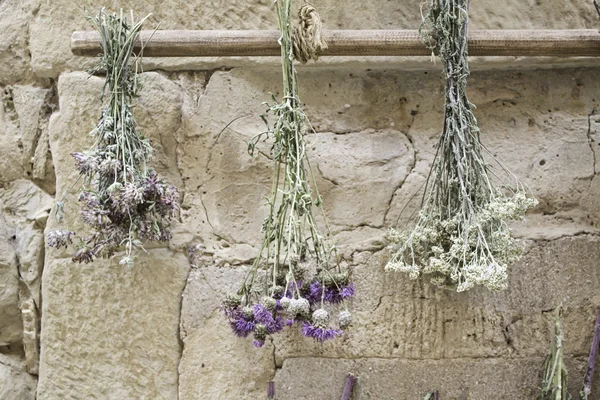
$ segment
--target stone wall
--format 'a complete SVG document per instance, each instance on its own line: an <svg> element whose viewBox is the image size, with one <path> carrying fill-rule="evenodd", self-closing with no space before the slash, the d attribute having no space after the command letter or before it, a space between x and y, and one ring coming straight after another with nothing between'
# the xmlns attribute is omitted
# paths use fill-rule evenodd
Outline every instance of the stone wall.
<svg viewBox="0 0 600 400"><path fill-rule="evenodd" d="M69 39L73 30L90 29L84 19L84 7L93 12L101 3L89 1L6 0L0 3L0 182L0 399L262 399L268 382L275 379L278 399L338 399L348 372L359 376L354 399L420 399L430 389L439 388L443 399L532 399L540 382L541 363L552 337L552 309L562 301L571 393L578 393L600 298L599 179L600 110L597 59L474 58L469 90L487 147L528 184L541 203L514 231L527 245L523 259L511 268L509 290L495 294L480 288L459 295L382 270L388 255L383 240L387 228L402 223L417 203L409 201L425 181L442 123L442 89L439 68L426 58L337 58L299 67L301 95L317 135L312 138L311 155L328 220L345 262L353 268L358 296L352 303L355 324L342 339L321 345L290 332L255 350L249 341L234 338L219 310L220 298L238 282L256 254L265 207L262 199L270 188L270 161L265 155L247 156L246 144L262 127L263 102L281 90L277 58L146 59L142 93L134 109L141 130L154 141L154 166L183 192L182 212L169 245L153 247L130 268L112 260L83 265L70 263L69 253L44 247L44 231L58 226L49 210L68 190L77 174L70 153L90 146L89 132L99 114L102 79L83 72L95 61L70 55ZM276 23L270 0L213 0L190 2L149 0L142 3L106 1L109 10L133 8L139 15L152 12L148 28L159 22L161 29L273 29ZM472 4L472 29L596 28L598 19L591 3L578 1L484 0ZM415 29L418 25L420 1L324 1L316 2L327 28ZM76 194L67 195L64 226L81 231ZM593 399L600 399L600 378L598 374Z"/></svg>

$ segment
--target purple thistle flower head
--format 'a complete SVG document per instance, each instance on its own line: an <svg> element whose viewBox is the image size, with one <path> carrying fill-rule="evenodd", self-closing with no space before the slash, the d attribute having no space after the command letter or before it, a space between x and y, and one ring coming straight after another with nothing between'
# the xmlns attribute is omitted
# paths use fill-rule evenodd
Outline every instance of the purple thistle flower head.
<svg viewBox="0 0 600 400"><path fill-rule="evenodd" d="M230 322L232 330L236 336L241 337L246 337L254 331L255 326L255 322L251 320L248 320L242 315L236 319Z"/></svg>
<svg viewBox="0 0 600 400"><path fill-rule="evenodd" d="M225 316L229 319L229 323L232 330L235 335L239 337L246 337L253 332L256 324L254 320L252 315L249 315L243 311L240 307L229 307L225 306L224 309Z"/></svg>
<svg viewBox="0 0 600 400"><path fill-rule="evenodd" d="M255 304L252 308L255 318L256 321L265 325L273 321L273 316L271 313L264 305L260 304Z"/></svg>
<svg viewBox="0 0 600 400"><path fill-rule="evenodd" d="M301 332L303 336L312 338L319 342L323 342L334 338L343 334L343 330L338 330L331 328L327 328L317 327L305 322L303 324Z"/></svg>
<svg viewBox="0 0 600 400"><path fill-rule="evenodd" d="M311 305L312 305L316 304L320 302L323 294L323 287L319 281L315 281L309 285L309 291L306 297L309 301ZM326 291L327 293L327 288Z"/></svg>
<svg viewBox="0 0 600 400"><path fill-rule="evenodd" d="M325 302L333 304L338 304L355 295L355 290L353 282L345 286L335 287L330 288L325 286L323 297L323 285L318 281L314 281L309 288L309 292L306 297L312 305L319 303L322 297Z"/></svg>
<svg viewBox="0 0 600 400"><path fill-rule="evenodd" d="M254 341L253 339L253 344L256 348L260 348L264 346L265 342L266 341L260 341L255 339Z"/></svg>
<svg viewBox="0 0 600 400"><path fill-rule="evenodd" d="M354 283L351 283L344 287L341 287L339 292L341 297L344 299L346 299L354 296L355 294L355 290Z"/></svg>
<svg viewBox="0 0 600 400"><path fill-rule="evenodd" d="M284 329L284 322L282 317L278 316L274 316L272 312L267 309L264 305L260 304L255 304L252 308L254 314L254 318L256 322L265 326L268 334L276 333Z"/></svg>

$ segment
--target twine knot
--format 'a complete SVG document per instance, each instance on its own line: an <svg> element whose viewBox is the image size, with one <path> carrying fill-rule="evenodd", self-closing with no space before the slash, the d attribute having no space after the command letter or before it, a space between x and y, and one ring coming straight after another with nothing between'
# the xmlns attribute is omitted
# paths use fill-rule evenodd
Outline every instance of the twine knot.
<svg viewBox="0 0 600 400"><path fill-rule="evenodd" d="M293 49L295 58L303 64L311 60L317 61L323 50L328 47L326 42L322 34L323 28L321 19L315 7L308 3L302 6L299 10L299 25L294 27L293 36Z"/></svg>

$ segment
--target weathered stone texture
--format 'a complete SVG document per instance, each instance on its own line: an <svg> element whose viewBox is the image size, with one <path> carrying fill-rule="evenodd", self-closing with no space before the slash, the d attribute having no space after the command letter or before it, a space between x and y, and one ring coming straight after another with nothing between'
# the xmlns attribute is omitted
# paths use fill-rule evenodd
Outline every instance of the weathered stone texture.
<svg viewBox="0 0 600 400"><path fill-rule="evenodd" d="M293 358L285 361L282 369L278 371L275 379L277 399L333 400L341 397L346 376L351 373L358 377L357 382L354 387L352 399L403 400L422 399L426 393L437 389L441 399L458 400L468 399L473 400L488 399L499 400L534 399L536 394L534 382L539 380L538 373L544 358L537 357L522 359L499 359L495 358L413 361L409 360L368 358L355 360L339 360L320 358ZM585 360L580 358L566 360L567 366L572 371ZM572 379L569 386L571 393L578 393L580 386L579 380ZM574 377L579 378L583 375L578 372Z"/></svg>
<svg viewBox="0 0 600 400"><path fill-rule="evenodd" d="M491 389L468 392L473 400L505 388L505 398L528 398L538 385L539 365L552 335L551 310L563 301L568 355L576 357L574 377L581 378L580 362L588 352L594 316L600 301L594 290L600 283L595 275L598 241L594 235L552 240L570 234L596 231L594 133L588 122L597 89L590 70L539 72L478 72L472 77L469 89L481 124L482 138L492 152L520 176L543 201L532 215L535 225L518 224L517 233L528 240L525 258L511 269L510 289L499 294L480 289L460 294L440 290L426 283L409 281L406 275L385 273L383 267L389 254L382 252L384 228L406 219L418 204L418 194L427 175L442 124L441 83L436 74L405 73L400 81L395 71L345 71L302 71L300 79L308 114L318 134L310 138L312 160L328 218L347 262L352 266L358 294L352 305L356 323L341 340L320 345L291 332L273 340L275 363L284 369L277 376L278 386L291 388L287 398L294 398L298 369L286 375L286 363L305 357L351 360L368 365L371 359L390 359L389 370L404 362L421 371L435 364L441 387L446 387L451 399L485 379ZM254 116L265 110L259 102L278 90L276 70L236 70L213 73L188 122L182 122L180 145L180 164L187 195L179 229L188 243L200 243L195 249L203 255L185 290L183 319L184 344L180 392L181 399L196 399L202 385L190 377L199 375L240 391L220 393L220 398L235 398L246 389L248 398L261 397L254 387L265 387L268 376L259 375L273 364L253 358L270 354L272 349L260 350L245 367L239 356L249 341L222 335L219 329L229 329L218 312L218 300L210 294L233 289L236 274L228 265L248 264L260 238L259 227L266 212L259 199L269 192L269 143L260 145L257 157L241 156L250 137L264 129ZM231 359L228 372L244 370L255 386L239 388L237 372L228 375L219 370L202 370L201 365ZM398 398L411 381L407 379L404 387L365 391L364 398ZM459 380L448 359L458 359L486 367L472 369ZM512 386L505 384L511 376L488 378L497 364L499 368L513 368L521 383ZM306 398L321 398L317 388L313 397L310 381L322 375L311 366L311 378L300 378ZM200 347L198 338L208 341L212 330L222 346L218 349ZM375 387L382 384L379 375L360 372L365 385ZM426 389L418 384L408 391L412 397Z"/></svg>
<svg viewBox="0 0 600 400"><path fill-rule="evenodd" d="M2 32L0 39L0 59L3 61L0 64L0 85L11 84L31 78L33 74L32 71L30 61L31 56L29 46L29 26L40 0L7 0L0 3L0 32Z"/></svg>
<svg viewBox="0 0 600 400"><path fill-rule="evenodd" d="M0 324L0 342L3 347L10 343L11 352L23 350L27 372L37 374L39 358L39 337L40 321L39 308L41 304L40 289L44 255L44 242L43 231L53 199L31 181L20 179L11 182L0 188L0 231L2 251L0 251L0 265L4 264L2 284L3 301L0 310L2 324ZM10 341L7 336L13 336Z"/></svg>
<svg viewBox="0 0 600 400"><path fill-rule="evenodd" d="M0 398L10 400L36 400L36 387L37 383L36 379L25 371L26 367L18 356L11 356L0 354Z"/></svg>
<svg viewBox="0 0 600 400"><path fill-rule="evenodd" d="M487 148L525 181L541 203L524 222L513 225L527 246L523 260L511 268L509 290L498 294L479 289L460 294L444 291L401 274L385 273L385 233L388 226L402 226L418 206L443 121L443 85L437 66L425 58L332 58L300 68L301 97L317 135L309 135L311 161L325 205L325 213L344 261L353 268L358 297L351 303L355 322L342 339L321 346L290 332L255 350L249 340L234 338L218 307L222 297L242 280L256 254L271 181L270 143L260 143L255 158L247 155L247 141L266 128L259 118L271 94L280 97L279 58L147 59L142 78L143 88L134 110L140 129L154 141L154 167L182 190L182 210L168 249L152 246L131 269L118 265L118 259L86 265L71 265L69 251L44 248L43 231L60 227L84 233L75 190L65 198L65 218L61 226L48 214L53 201L63 197L78 176L70 153L88 148L92 139L87 135L99 117L103 79L82 72L96 61L71 55L68 43L73 30L90 29L82 10L97 11L97 1L0 1L0 222L0 354L0 370L0 399L35 399L35 374L38 364L40 305L42 317L39 399L94 398L264 399L266 382L276 379L278 398L338 399L347 372L359 375L355 399L415 399L438 387L443 399L530 399L539 383L540 364L552 335L551 310L562 301L572 394L577 392L590 342L594 317L600 302L598 274L600 199L598 146L600 139L597 68L572 68L576 65L595 65L596 60L487 58L473 59L474 72L468 88ZM152 11L147 28L160 24L160 29L275 29L272 0L147 1L143 3L128 1L104 3L109 11L133 8L139 18ZM591 2L502 0L471 3L472 29L597 29L597 17ZM317 5L328 29L417 29L421 0L402 2L350 0L346 2L324 0ZM559 65L562 69L528 70Z"/></svg>
<svg viewBox="0 0 600 400"><path fill-rule="evenodd" d="M167 249L153 249L137 258L134 267L119 266L119 257L86 265L73 264L70 259L56 259L48 258L44 270L41 362L38 399L86 398L91 399L177 398L177 368L181 351L178 336L181 293L190 267L186 258Z"/></svg>
<svg viewBox="0 0 600 400"><path fill-rule="evenodd" d="M20 86L16 85L4 87L0 95L2 102L0 106L0 136L1 154L4 159L3 170L0 176L0 183L9 182L16 179L25 178L33 181L49 193L54 193L54 174L48 141L48 118L54 107L52 96L52 90L33 86Z"/></svg>
<svg viewBox="0 0 600 400"><path fill-rule="evenodd" d="M0 346L14 345L19 343L22 338L23 333L20 312L18 306L18 272L17 259L13 245L14 241L13 237L9 233L5 219L0 214L0 319Z"/></svg>
<svg viewBox="0 0 600 400"><path fill-rule="evenodd" d="M39 398L55 399L81 396L87 398L177 398L177 369L180 353L178 333L181 294L189 268L187 256L164 249L151 249L147 255L141 254L132 268L119 265L119 257L109 261L100 260L88 266L72 264L65 250L48 249L44 271L42 325L42 345ZM91 139L88 134L100 112L100 98L103 80L78 72L61 75L58 86L61 111L52 115L49 127L53 157L57 173L57 194L63 197L77 177L71 153L89 147ZM175 160L176 145L174 135L180 121L181 101L177 85L157 73L148 73L141 78L146 88L143 95L136 102L136 116L139 128L152 139L155 152L152 165L178 187L179 174ZM67 228L85 235L85 228L78 218L77 187L66 197L65 218L59 225L53 217L48 221L48 229ZM83 375L78 372L86 365Z"/></svg>
<svg viewBox="0 0 600 400"><path fill-rule="evenodd" d="M221 299L245 276L247 269L238 269L207 267L192 270L188 279L182 307L181 332L184 350L179 368L180 378L179 399L218 399L263 398L267 383L275 374L274 347L268 342L258 351L253 346L251 340L242 340L233 336L228 325L219 308Z"/></svg>

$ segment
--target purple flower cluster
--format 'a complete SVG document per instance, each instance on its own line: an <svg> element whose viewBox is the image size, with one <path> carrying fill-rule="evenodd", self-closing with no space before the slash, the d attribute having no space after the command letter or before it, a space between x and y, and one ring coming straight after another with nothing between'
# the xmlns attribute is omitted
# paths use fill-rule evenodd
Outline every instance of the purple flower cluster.
<svg viewBox="0 0 600 400"><path fill-rule="evenodd" d="M47 239L48 245L52 247L59 248L63 247L67 248L72 242L71 236L75 233L70 231L52 230L54 231L49 231L47 235Z"/></svg>
<svg viewBox="0 0 600 400"><path fill-rule="evenodd" d="M170 185L151 170L148 175L124 184L113 185L112 190L99 191L89 190L81 192L79 199L83 204L81 214L83 221L92 227L93 231L91 236L86 242L88 248L94 257L111 257L119 246L126 245L133 240L137 242L148 241L168 241L171 237L168 221L172 218L179 209L179 194L176 188Z"/></svg>
<svg viewBox="0 0 600 400"><path fill-rule="evenodd" d="M267 335L271 335L282 331L285 325L283 317L277 314L277 310L271 311L265 306L261 304L255 304L251 307L240 308L239 306L225 308L225 313L229 320L230 325L235 335L243 338L248 337L252 332L254 335L254 342L255 347L263 347Z"/></svg>
<svg viewBox="0 0 600 400"><path fill-rule="evenodd" d="M99 257L111 257L122 246L130 247L141 246L142 241L168 241L171 237L168 221L179 211L179 194L177 188L169 184L154 171L150 169L146 175L136 174L127 174L128 181L124 183L121 162L110 157L110 152L97 151L89 153L73 153L78 170L91 184L89 189L80 191L79 201L83 203L81 210L82 220L92 228L91 235L83 240L73 257L73 262L88 263ZM48 234L48 245L52 247L61 247L71 243L72 231L67 235L55 231Z"/></svg>
<svg viewBox="0 0 600 400"><path fill-rule="evenodd" d="M323 342L334 338L343 334L343 330L338 330L331 328L324 328L310 324L305 322L302 326L302 330L301 331L303 336L312 338L319 342Z"/></svg>
<svg viewBox="0 0 600 400"><path fill-rule="evenodd" d="M72 261L87 263L99 257L111 257L119 248L124 247L127 254L120 263L132 263L132 249L142 247L144 241L166 241L170 239L169 221L179 210L179 194L176 188L170 185L147 166L152 150L151 141L138 131L132 109L132 100L136 97L139 86L136 79L137 68L131 68L130 57L134 40L142 25L129 26L126 21L115 15L109 16L102 11L94 23L103 39L104 52L98 65L92 71L104 70L106 78L103 94L107 95L97 124L90 134L95 138L94 147L89 151L72 153L78 171L84 183L79 197L82 220L91 227L90 235L77 241L77 249ZM48 245L60 247L71 243L71 236L53 234L48 236Z"/></svg>
<svg viewBox="0 0 600 400"><path fill-rule="evenodd" d="M264 298L262 302L248 306L242 306L240 297L231 294L223 303L224 311L233 332L236 336L245 338L252 334L254 338L253 344L257 347L263 347L267 336L281 332L286 327L290 327L297 323L301 326L300 331L303 336L311 338L319 342L327 341L343 334L343 330L327 327L328 314L322 307L322 295L325 303L336 304L341 303L355 295L354 284L346 281L345 285L327 287L315 279L310 285L299 282L289 286L293 286L293 290L288 289L285 294L277 295L272 298ZM340 327L349 326L350 315L346 309L340 321ZM299 291L303 297L299 298L292 296Z"/></svg>
<svg viewBox="0 0 600 400"><path fill-rule="evenodd" d="M354 284L352 283L337 286L329 287L322 285L320 281L315 281L309 285L309 289L306 298L313 304L320 303L322 298L324 302L332 304L339 304L355 295L355 291Z"/></svg>

